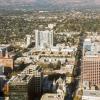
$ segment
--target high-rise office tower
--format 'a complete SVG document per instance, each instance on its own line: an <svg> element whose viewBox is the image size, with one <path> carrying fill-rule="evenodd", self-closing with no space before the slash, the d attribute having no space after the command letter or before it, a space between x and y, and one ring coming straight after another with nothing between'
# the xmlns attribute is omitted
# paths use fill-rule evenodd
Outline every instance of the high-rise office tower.
<svg viewBox="0 0 100 100"><path fill-rule="evenodd" d="M35 30L35 39L36 45L36 49L42 49L51 48L53 45L53 30L47 30L43 31Z"/></svg>
<svg viewBox="0 0 100 100"><path fill-rule="evenodd" d="M97 86L99 89L100 87L100 44L99 46L100 40L99 42L96 38L95 40L89 39L87 39L84 41L83 48L83 52L82 67L82 71L81 76L82 74L82 80L84 86L87 86L85 85L84 84L87 83L85 84L89 83L91 87L92 86L94 85ZM83 87L86 88L88 87ZM92 38L94 39L94 37Z"/></svg>

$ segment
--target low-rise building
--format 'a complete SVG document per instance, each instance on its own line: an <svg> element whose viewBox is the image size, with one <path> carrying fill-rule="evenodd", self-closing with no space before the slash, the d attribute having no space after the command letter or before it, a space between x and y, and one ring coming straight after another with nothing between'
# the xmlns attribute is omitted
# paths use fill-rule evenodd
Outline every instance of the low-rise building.
<svg viewBox="0 0 100 100"><path fill-rule="evenodd" d="M48 94L44 94L41 99L42 100L64 100L64 98L62 97L60 97L62 96L56 93L46 93Z"/></svg>
<svg viewBox="0 0 100 100"><path fill-rule="evenodd" d="M65 98L66 90L66 86L65 79L64 81L61 77L58 79L53 81L52 86L52 93L47 93L42 96L41 100L64 100Z"/></svg>
<svg viewBox="0 0 100 100"><path fill-rule="evenodd" d="M11 46L9 45L1 45L0 48L0 65L5 66L3 67L8 67L12 69L13 69L13 60L9 55L8 48Z"/></svg>
<svg viewBox="0 0 100 100"><path fill-rule="evenodd" d="M83 93L82 100L100 100L100 90L84 90Z"/></svg>

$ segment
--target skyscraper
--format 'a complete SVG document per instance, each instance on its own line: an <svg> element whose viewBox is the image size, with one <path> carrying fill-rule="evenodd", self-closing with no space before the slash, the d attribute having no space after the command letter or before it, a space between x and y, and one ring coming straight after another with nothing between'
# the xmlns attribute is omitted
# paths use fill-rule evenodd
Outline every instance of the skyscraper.
<svg viewBox="0 0 100 100"><path fill-rule="evenodd" d="M89 85L92 86L94 85L98 87L99 89L100 87L100 44L99 46L100 41L97 41L97 39L94 40L90 39L88 41L88 45L86 42L86 46L84 42L83 51L82 68L82 80L84 85L85 81L87 84L87 82L91 84Z"/></svg>
<svg viewBox="0 0 100 100"><path fill-rule="evenodd" d="M36 45L36 49L42 49L51 48L53 45L53 30L47 30L43 31L35 30L35 39Z"/></svg>

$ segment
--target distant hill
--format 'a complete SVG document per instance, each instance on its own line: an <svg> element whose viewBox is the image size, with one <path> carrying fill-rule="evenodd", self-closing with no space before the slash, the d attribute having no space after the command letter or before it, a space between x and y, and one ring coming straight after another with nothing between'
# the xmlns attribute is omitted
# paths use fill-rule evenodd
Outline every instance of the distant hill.
<svg viewBox="0 0 100 100"><path fill-rule="evenodd" d="M82 8L87 7L95 7L100 6L100 1L98 0L0 0L0 9L7 9L20 10L24 9L31 10L29 9L42 10L48 10L57 9L59 10L71 8L84 7Z"/></svg>

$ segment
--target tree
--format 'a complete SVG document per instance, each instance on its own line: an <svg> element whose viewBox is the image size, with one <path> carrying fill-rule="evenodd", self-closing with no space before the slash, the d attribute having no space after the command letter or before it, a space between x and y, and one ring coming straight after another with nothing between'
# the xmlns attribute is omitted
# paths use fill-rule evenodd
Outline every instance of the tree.
<svg viewBox="0 0 100 100"><path fill-rule="evenodd" d="M78 96L76 96L75 95L74 100L80 100L82 99Z"/></svg>
<svg viewBox="0 0 100 100"><path fill-rule="evenodd" d="M60 69L61 67L61 61L59 59L56 65L56 69Z"/></svg>
<svg viewBox="0 0 100 100"><path fill-rule="evenodd" d="M49 63L48 66L48 68L53 69L54 67L53 63Z"/></svg>

